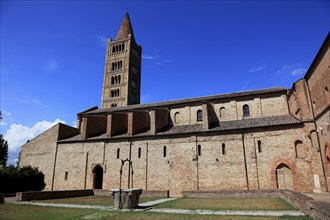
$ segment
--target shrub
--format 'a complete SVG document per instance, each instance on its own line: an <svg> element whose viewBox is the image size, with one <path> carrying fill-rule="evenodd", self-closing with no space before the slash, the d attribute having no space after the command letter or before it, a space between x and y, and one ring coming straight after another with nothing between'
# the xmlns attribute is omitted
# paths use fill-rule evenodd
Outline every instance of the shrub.
<svg viewBox="0 0 330 220"><path fill-rule="evenodd" d="M29 191L39 191L43 190L45 186L44 179L44 174L36 168L32 168L31 166L22 167L22 168L11 166L7 167L5 167L0 169L0 192L5 193L11 193Z"/></svg>

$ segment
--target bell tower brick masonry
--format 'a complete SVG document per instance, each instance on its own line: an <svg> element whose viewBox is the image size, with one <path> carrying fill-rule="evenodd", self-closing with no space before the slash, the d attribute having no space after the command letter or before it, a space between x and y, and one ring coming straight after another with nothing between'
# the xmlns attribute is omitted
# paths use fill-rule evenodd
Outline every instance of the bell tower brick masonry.
<svg viewBox="0 0 330 220"><path fill-rule="evenodd" d="M141 58L142 50L141 46L136 43L135 40L132 27L128 13L126 13L116 37L115 40L109 39L107 44L106 57L104 72L104 76L102 94L102 99L101 108L107 108L131 105L136 104L140 104L141 71Z"/></svg>

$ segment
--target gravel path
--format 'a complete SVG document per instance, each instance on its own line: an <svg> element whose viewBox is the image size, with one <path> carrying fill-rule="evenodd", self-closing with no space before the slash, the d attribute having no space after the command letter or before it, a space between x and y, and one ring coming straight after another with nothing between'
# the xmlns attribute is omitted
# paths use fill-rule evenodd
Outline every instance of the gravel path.
<svg viewBox="0 0 330 220"><path fill-rule="evenodd" d="M17 202L16 204L34 205L39 206L52 207L56 207L73 208L91 209L108 210L115 210L115 207L113 206L106 206L88 205L71 204L57 203L51 203L33 202Z"/></svg>
<svg viewBox="0 0 330 220"><path fill-rule="evenodd" d="M303 212L299 211L291 210L293 211L256 211L248 210L242 211L224 210L220 211L202 210L195 210L175 209L151 209L147 211L150 212L169 213L188 214L192 214L197 215L195 214L202 215L237 215L242 216L246 215L253 216L302 216L306 215Z"/></svg>
<svg viewBox="0 0 330 220"><path fill-rule="evenodd" d="M138 204L140 205L138 206L151 206L162 203L169 201L171 201L176 199L178 198L163 198L165 199L160 199L146 202Z"/></svg>
<svg viewBox="0 0 330 220"><path fill-rule="evenodd" d="M259 211L247 210L243 211L225 210L220 211L202 210L198 210L176 209L166 209L151 208L147 209L121 210L124 211L144 211L149 212L168 213L172 213L202 215L236 215L243 216L247 215L252 216L303 216L306 215L302 212L297 210L277 211ZM108 206L86 205L71 204L53 203L29 202L17 202L17 204L23 204L40 206L57 207L73 208L92 209L111 211L118 210L113 206ZM150 207L154 205L169 201L175 200L177 198L166 198L138 204L141 207Z"/></svg>

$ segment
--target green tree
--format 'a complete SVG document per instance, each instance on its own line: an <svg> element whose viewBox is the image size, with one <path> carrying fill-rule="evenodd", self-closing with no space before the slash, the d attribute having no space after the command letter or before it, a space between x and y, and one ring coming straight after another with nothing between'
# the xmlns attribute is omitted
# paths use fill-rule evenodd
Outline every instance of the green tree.
<svg viewBox="0 0 330 220"><path fill-rule="evenodd" d="M6 166L7 161L8 157L8 144L6 140L4 139L2 134L0 134L0 166Z"/></svg>
<svg viewBox="0 0 330 220"><path fill-rule="evenodd" d="M29 191L39 191L43 190L45 186L44 179L44 174L35 167L28 166L19 168L12 165L8 166L1 169L0 170L0 193L9 193Z"/></svg>
<svg viewBox="0 0 330 220"><path fill-rule="evenodd" d="M3 167L6 166L7 161L8 157L8 144L6 140L4 139L2 134L0 134L0 167L3 166ZM3 119L2 116L1 110L0 112L0 122Z"/></svg>

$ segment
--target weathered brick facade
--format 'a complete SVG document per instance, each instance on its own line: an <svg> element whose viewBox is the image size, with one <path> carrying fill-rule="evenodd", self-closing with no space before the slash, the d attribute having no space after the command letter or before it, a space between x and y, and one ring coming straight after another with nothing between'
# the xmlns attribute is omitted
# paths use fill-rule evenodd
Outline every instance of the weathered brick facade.
<svg viewBox="0 0 330 220"><path fill-rule="evenodd" d="M78 129L58 124L23 146L20 158L20 166L29 165L36 166L44 172L46 177L46 190L61 190L101 188L105 189L118 188L120 184L120 172L122 160L128 159L132 161L132 167L124 164L121 184L123 188L129 187L140 188L147 190L169 190L171 196L180 196L185 190L248 190L286 188L298 191L328 191L330 182L329 107L329 78L330 72L329 35L304 78L294 83L291 90L281 87L219 95L139 105L139 100L140 86L140 71L135 77L139 85L131 88L131 62L140 68L141 64L141 48L135 42L127 14L116 39L108 44L101 109L93 108L78 114ZM111 97L111 92L117 72L112 71L112 62L122 59L125 71L121 73L121 81L115 84L121 89L119 97ZM139 59L131 61L129 57L132 41L139 50ZM119 41L125 43L124 51L115 51ZM130 31L129 39L123 38ZM118 107L111 106L114 102Z"/></svg>

